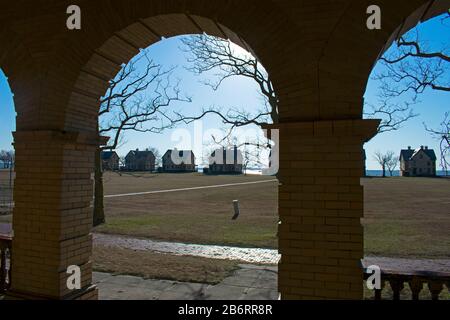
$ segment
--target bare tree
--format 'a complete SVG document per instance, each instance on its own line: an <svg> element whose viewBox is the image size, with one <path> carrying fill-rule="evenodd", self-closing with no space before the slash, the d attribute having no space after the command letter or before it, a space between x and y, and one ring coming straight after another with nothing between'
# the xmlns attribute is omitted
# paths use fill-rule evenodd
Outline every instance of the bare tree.
<svg viewBox="0 0 450 320"><path fill-rule="evenodd" d="M208 145L206 158L208 159L213 152L219 149L237 148L242 154L242 162L244 173L247 174L249 167L262 167L267 165L269 153L273 146L271 141L265 141L259 137L244 137L234 133L231 135L228 128L222 128L222 135L218 136L212 135L210 141L206 144ZM264 155L265 151L268 155Z"/></svg>
<svg viewBox="0 0 450 320"><path fill-rule="evenodd" d="M418 97L427 90L446 93L450 92L450 44L448 40L437 48L431 48L421 36L417 28L401 37L395 42L395 47L388 51L380 60L384 67L383 71L375 75L374 79L380 83L380 106L373 108L365 114L370 118L382 117L383 121L380 127L380 132L396 130L409 120L417 116L410 107L417 102ZM441 124L441 129L431 129L425 124L426 130L440 141L441 157L441 165L444 171L448 172L449 160L449 113L447 112ZM442 28L450 35L449 13L441 17ZM410 100L402 105L391 102L401 98Z"/></svg>
<svg viewBox="0 0 450 320"><path fill-rule="evenodd" d="M236 108L229 108L225 110L215 107L210 107L202 110L199 116L188 118L186 120L194 121L202 118L208 115L215 115L219 117L225 125L230 126L230 133L237 128L249 125L263 126L269 123L279 123L278 104L279 100L272 83L270 76L258 60L249 53L238 50L230 41L203 34L186 37L182 38L182 50L188 54L188 61L190 65L187 69L195 74L212 76L215 80L208 79L202 82L217 91L225 81L234 77L241 77L250 79L256 83L263 101L260 108L255 112L249 112L246 107Z"/></svg>
<svg viewBox="0 0 450 320"><path fill-rule="evenodd" d="M419 33L417 29L406 36L400 37L396 43L396 50L391 51L380 59L380 60L387 69L379 74L374 78L381 82L383 95L387 97L397 97L407 93L411 93L416 96L424 92L429 89L446 92L450 92L450 87L449 66L450 60L449 47L444 47L436 51L427 48L425 40L421 40Z"/></svg>
<svg viewBox="0 0 450 320"><path fill-rule="evenodd" d="M151 147L150 148L149 146L148 151L150 151L154 154L155 158L155 162L156 168L158 168L162 166L162 156L160 152L157 148Z"/></svg>
<svg viewBox="0 0 450 320"><path fill-rule="evenodd" d="M147 52L143 51L139 57L131 61L123 68L115 79L111 80L106 94L100 101L101 105L99 115L99 135L111 138L106 146L100 146L96 152L94 212L94 227L105 222L103 195L103 174L101 166L101 151L116 150L123 141L124 132L131 131L160 134L165 130L173 127L175 123L170 116L169 107L174 101L191 102L190 98L182 96L177 85L171 85L171 76L173 68L165 70L149 58Z"/></svg>
<svg viewBox="0 0 450 320"><path fill-rule="evenodd" d="M395 154L393 151L389 151L386 153L382 153L381 151L377 151L374 156L374 159L378 162L382 169L382 176L386 178L386 172L388 168L391 173L391 177L393 175L393 171L394 171L397 164L396 162L394 169L393 167L394 161L397 162L397 159L395 158Z"/></svg>
<svg viewBox="0 0 450 320"><path fill-rule="evenodd" d="M0 159L3 163L4 164L4 168L2 169L8 169L12 168L14 164L15 152L11 150L10 151L2 150L0 152Z"/></svg>
<svg viewBox="0 0 450 320"><path fill-rule="evenodd" d="M444 119L441 124L441 128L437 129L430 129L425 125L426 130L432 134L436 139L440 141L441 159L441 167L447 176L449 175L450 159L450 112L447 112L444 117Z"/></svg>
<svg viewBox="0 0 450 320"><path fill-rule="evenodd" d="M366 103L365 110L365 116L370 119L381 119L381 122L378 128L378 134L382 133L399 130L402 126L410 120L418 116L413 110L411 106L416 102L404 102L403 105L398 103L393 102L388 99L380 99L377 105Z"/></svg>
<svg viewBox="0 0 450 320"><path fill-rule="evenodd" d="M386 157L387 157L386 166L392 178L394 176L394 172L399 164L399 160L398 158L393 151L391 151L387 153Z"/></svg>
<svg viewBox="0 0 450 320"><path fill-rule="evenodd" d="M380 133L388 131L398 130L405 123L418 115L411 109L417 102L418 97L428 89L443 92L450 92L450 43L443 44L439 49L431 48L425 40L421 38L418 28L399 38L396 42L394 47L387 51L379 60L384 69L372 78L379 83L379 100L375 106L368 104L366 114L367 118L381 118L382 122L379 129ZM441 17L442 27L446 32L450 32L450 25L445 23L450 17L450 13ZM400 104L395 101L400 97L409 101Z"/></svg>

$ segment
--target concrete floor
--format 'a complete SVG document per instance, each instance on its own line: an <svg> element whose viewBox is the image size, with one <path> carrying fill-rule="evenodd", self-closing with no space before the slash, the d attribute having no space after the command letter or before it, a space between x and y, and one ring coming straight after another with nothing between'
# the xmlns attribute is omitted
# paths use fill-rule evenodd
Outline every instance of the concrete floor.
<svg viewBox="0 0 450 320"><path fill-rule="evenodd" d="M100 300L278 300L277 279L277 268L273 267L246 265L239 265L240 268L218 285L213 285L193 283L186 283L164 280L146 280L138 277L117 275L95 272L94 275L94 281L97 285L99 289Z"/></svg>

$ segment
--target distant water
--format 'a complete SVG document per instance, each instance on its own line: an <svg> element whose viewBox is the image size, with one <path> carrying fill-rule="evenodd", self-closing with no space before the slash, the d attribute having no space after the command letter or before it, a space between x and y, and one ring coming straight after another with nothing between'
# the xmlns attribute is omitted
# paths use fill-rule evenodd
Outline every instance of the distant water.
<svg viewBox="0 0 450 320"><path fill-rule="evenodd" d="M384 174L383 173L382 170L367 170L367 176L380 177ZM400 176L400 171L396 170L395 172L394 170L393 176L398 177ZM445 176L445 172L443 171L437 171L437 175L440 176ZM388 172L385 173L387 174L385 175L390 176L390 173Z"/></svg>
<svg viewBox="0 0 450 320"><path fill-rule="evenodd" d="M382 177L382 170L367 170L366 172L368 177L369 176L378 177ZM252 175L262 175L262 169L254 168L252 168L247 170L247 174ZM393 176L398 177L400 176L400 172L401 171L397 170L393 172ZM445 172L443 171L437 171L437 175L440 176L445 176ZM203 168L198 168L198 172L203 173ZM390 172L386 172L386 176L390 176Z"/></svg>
<svg viewBox="0 0 450 320"><path fill-rule="evenodd" d="M251 175L262 175L262 169L255 168L251 168L246 170L246 174ZM201 173L203 173L203 168L198 168L198 172Z"/></svg>

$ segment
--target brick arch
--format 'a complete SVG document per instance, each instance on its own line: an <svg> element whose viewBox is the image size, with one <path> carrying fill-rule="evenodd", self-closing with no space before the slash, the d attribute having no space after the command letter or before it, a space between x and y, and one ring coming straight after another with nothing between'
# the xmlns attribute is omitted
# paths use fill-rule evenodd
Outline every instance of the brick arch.
<svg viewBox="0 0 450 320"><path fill-rule="evenodd" d="M79 73L74 82L65 113L65 130L94 130L94 118L98 109L98 100L105 92L109 81L117 74L121 67L136 55L140 49L145 48L163 39L180 35L205 33L227 39L246 49L259 58L271 75L274 85L281 96L289 96L300 90L297 77L293 75L293 68L289 68L289 60L294 58L290 55L286 56L280 50L280 36L287 30L295 33L296 26L290 24L278 11L276 6L261 6L255 1L247 1L239 4L240 15L236 15L234 5L224 6L219 12L210 1L200 0L192 2L182 1L178 2L156 1L151 5L144 1L133 1L136 8L125 17L117 13L123 11L117 7L127 7L128 3L122 2L114 2L113 10L105 10L109 14L104 17L99 17L94 21L85 22L89 29L98 29L96 23L108 21L96 38L87 42L86 50L82 54L83 64L79 65ZM273 23L261 24L263 20L274 21ZM285 48L289 48L291 44L287 43ZM286 104L293 102L286 99ZM71 51L65 51L69 56Z"/></svg>
<svg viewBox="0 0 450 320"><path fill-rule="evenodd" d="M22 129L27 127L36 122L36 115L32 113L38 106L37 102L40 93L33 89L36 83L37 78L30 77L30 72L37 72L37 70L27 48L24 43L23 39L17 34L6 27L0 31L0 42L3 44L0 47L0 67L3 71L8 79L8 83L13 94L14 105L17 116L17 130Z"/></svg>
<svg viewBox="0 0 450 320"><path fill-rule="evenodd" d="M321 53L319 61L319 87L320 114L323 119L340 117L357 119L362 117L363 107L363 98L371 71L380 57L392 44L399 37L413 28L419 23L430 19L447 11L450 6L450 0L434 1L412 0L405 6L397 5L389 6L385 3L379 3L382 13L382 30L373 31L366 28L366 8L373 3L369 1L359 1L350 3L334 29Z"/></svg>
<svg viewBox="0 0 450 320"><path fill-rule="evenodd" d="M434 4L449 3L445 0L377 0L383 11L383 30L369 32L365 26L366 10L373 0L245 0L150 0L79 0L83 14L83 29L69 32L65 27L66 9L72 0L36 0L37 5L31 11L23 1L16 1L9 10L0 12L0 22L20 34L24 50L14 44L3 50L13 34L0 32L0 64L5 65L21 109L20 129L15 138L20 146L16 160L17 179L15 195L13 259L12 292L22 297L62 299L96 298L91 275L92 180L93 157L98 141L95 133L99 97L104 93L108 80L115 76L120 67L136 54L139 47L147 46L161 37L196 31L204 31L248 44L270 73L280 99L280 186L279 209L281 221L279 235L280 251L283 257L279 267L279 287L283 299L339 298L362 299L362 272L359 263L363 255L363 233L360 220L363 214L363 191L359 181L363 171L362 147L364 142L376 132L377 121L361 120L363 92L373 63L391 36L413 11L426 6L429 15ZM65 288L67 275L65 271L69 265L79 265L83 271L82 290L72 292Z"/></svg>
<svg viewBox="0 0 450 320"><path fill-rule="evenodd" d="M141 20L116 33L94 52L91 58L81 70L70 99L66 116L68 120L65 127L80 129L77 125L77 120L82 121L84 127L86 123L81 117L96 121L96 116L98 112L98 100L107 90L109 80L114 78L121 69L123 65L135 57L142 50L160 41L181 35L198 34L206 33L224 39L228 39L256 56L255 52L242 38L225 26L208 18L187 14L168 14Z"/></svg>

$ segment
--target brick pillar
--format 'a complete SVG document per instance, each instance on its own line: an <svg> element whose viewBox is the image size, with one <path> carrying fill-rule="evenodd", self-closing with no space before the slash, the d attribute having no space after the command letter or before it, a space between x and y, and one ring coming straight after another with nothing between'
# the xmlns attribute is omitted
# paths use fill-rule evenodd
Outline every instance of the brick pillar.
<svg viewBox="0 0 450 320"><path fill-rule="evenodd" d="M12 285L11 296L28 299L97 299L97 290L92 285L92 265L91 261L92 245L92 211L93 187L91 174L93 170L95 145L99 143L99 139L76 133L65 133L50 131L35 131L14 133L16 156L15 205L13 217L14 234L12 256ZM78 291L70 291L67 287L67 268L72 265L80 266L82 274L82 289Z"/></svg>
<svg viewBox="0 0 450 320"><path fill-rule="evenodd" d="M363 299L363 277L360 263L363 256L363 229L360 221L363 216L363 188L360 182L364 169L363 144L377 132L378 120L344 120L342 121L326 121L282 124L277 126L280 130L280 180L279 209L281 222L279 233L279 243L282 260L279 267L279 289L283 299Z"/></svg>

